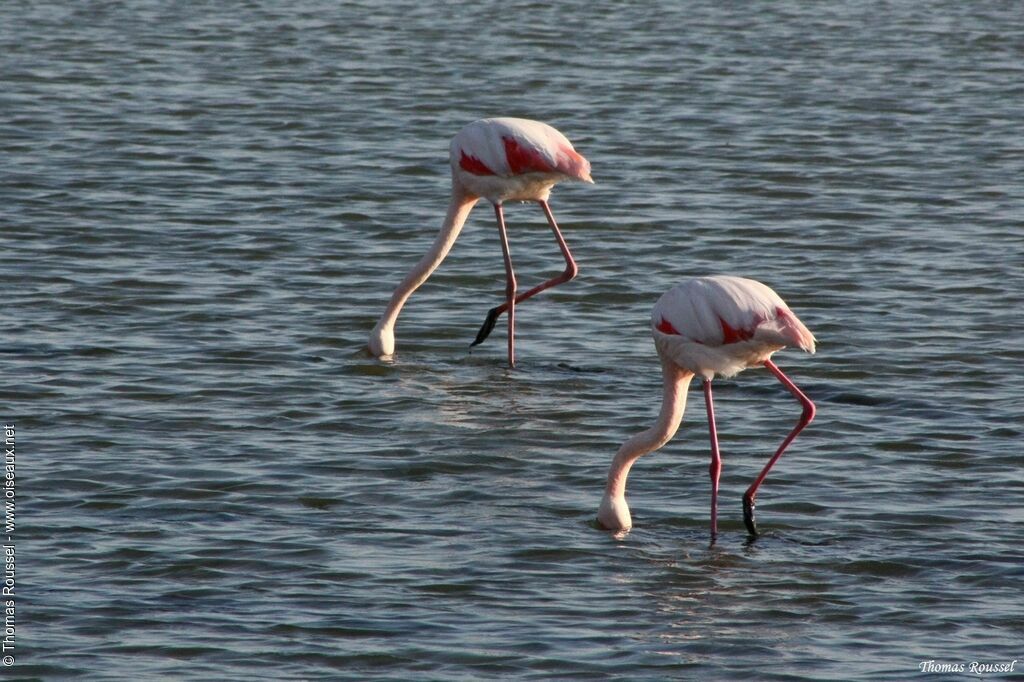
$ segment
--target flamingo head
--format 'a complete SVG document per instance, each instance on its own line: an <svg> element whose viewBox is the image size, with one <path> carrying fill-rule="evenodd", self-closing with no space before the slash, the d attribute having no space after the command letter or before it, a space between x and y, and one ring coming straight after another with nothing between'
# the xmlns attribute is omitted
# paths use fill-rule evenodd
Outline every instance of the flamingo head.
<svg viewBox="0 0 1024 682"><path fill-rule="evenodd" d="M601 501L597 517L598 524L606 530L615 531L624 531L630 529L632 525L630 510L624 496L613 497L606 492Z"/></svg>
<svg viewBox="0 0 1024 682"><path fill-rule="evenodd" d="M395 338L393 328L389 325L383 325L379 322L371 332L369 338L368 347L371 354L378 358L383 358L388 357L394 354L395 344Z"/></svg>

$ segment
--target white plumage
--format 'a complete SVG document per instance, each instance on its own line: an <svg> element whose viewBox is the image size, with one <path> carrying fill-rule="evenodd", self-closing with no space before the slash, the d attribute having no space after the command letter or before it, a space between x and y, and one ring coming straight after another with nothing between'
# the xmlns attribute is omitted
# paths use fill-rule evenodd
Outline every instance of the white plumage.
<svg viewBox="0 0 1024 682"><path fill-rule="evenodd" d="M658 351L681 367L707 379L712 379L717 375L732 376L745 368L761 364L775 352L788 345L795 345L810 353L815 353L815 338L778 295L769 287L754 280L732 276L719 275L697 278L677 285L662 295L652 311L652 331Z"/></svg>
<svg viewBox="0 0 1024 682"><path fill-rule="evenodd" d="M553 185L562 180L580 180L592 183L589 162L576 151L570 141L554 127L538 121L507 117L477 120L467 125L453 137L450 147L450 160L454 175L470 192L497 204L512 200L547 200Z"/></svg>

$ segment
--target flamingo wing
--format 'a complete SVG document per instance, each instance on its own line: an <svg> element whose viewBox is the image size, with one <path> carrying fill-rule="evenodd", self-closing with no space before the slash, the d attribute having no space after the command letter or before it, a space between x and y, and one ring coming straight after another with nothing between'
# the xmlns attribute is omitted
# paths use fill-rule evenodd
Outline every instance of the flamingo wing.
<svg viewBox="0 0 1024 682"><path fill-rule="evenodd" d="M558 174L590 182L590 163L575 150L567 138L554 128L541 122L514 118L493 118L478 120L466 126L451 141L451 163L472 175L509 177L529 173Z"/></svg>
<svg viewBox="0 0 1024 682"><path fill-rule="evenodd" d="M679 335L694 343L715 347L750 341L769 346L794 345L811 353L815 351L815 338L784 302L772 289L754 280L729 276L700 277L675 286L663 295L656 305L652 317L652 326L661 333Z"/></svg>

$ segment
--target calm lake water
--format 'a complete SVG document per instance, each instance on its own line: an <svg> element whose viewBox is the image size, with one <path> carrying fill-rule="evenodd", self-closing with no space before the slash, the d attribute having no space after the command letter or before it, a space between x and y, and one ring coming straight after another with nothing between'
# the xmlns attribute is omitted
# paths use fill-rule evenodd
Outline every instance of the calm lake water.
<svg viewBox="0 0 1024 682"><path fill-rule="evenodd" d="M0 264L5 282L0 416L17 429L17 645L4 679L668 680L955 679L977 675L922 673L922 664L1008 663L1024 657L1024 471L1021 467L1024 341L1024 11L1018 2L488 3L254 2L15 3L0 22ZM751 544L742 525L741 494L799 415L799 405L763 370L716 382L724 465L718 543L708 546L707 433L699 391L674 442L637 463L628 488L636 528L618 539L592 525L610 460L621 441L652 424L660 401L660 370L647 325L654 300L676 281L710 272L753 276L776 289L820 339L817 356L786 350L775 359L819 406L818 417L771 473L757 500L763 536ZM395 362L373 360L362 348L392 289L432 241L448 203L447 141L467 121L496 114L540 119L560 128L591 161L596 185L560 185L551 203L581 268L579 278L518 307L518 368L506 368L504 330L468 352L486 310L501 301L505 278L492 211L479 206L443 267L413 298L399 322ZM522 287L560 272L563 261L536 205L509 205L510 241Z"/></svg>

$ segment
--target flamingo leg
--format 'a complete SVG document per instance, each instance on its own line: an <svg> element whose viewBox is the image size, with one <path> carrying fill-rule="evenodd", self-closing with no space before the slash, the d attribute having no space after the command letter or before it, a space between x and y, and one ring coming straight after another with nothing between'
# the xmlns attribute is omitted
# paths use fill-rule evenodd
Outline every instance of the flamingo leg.
<svg viewBox="0 0 1024 682"><path fill-rule="evenodd" d="M722 466L715 419L711 384L711 380L703 380L703 386L707 411L711 449L711 460L709 471L712 486L711 495L711 533L713 542L717 534L717 505L719 482Z"/></svg>
<svg viewBox="0 0 1024 682"><path fill-rule="evenodd" d="M743 498L744 516L744 522L749 532L753 536L758 535L754 519L755 497L758 489L772 467L789 445L804 428L813 420L816 410L814 403L770 360L766 360L764 364L778 379L803 405L803 411L797 424L784 440L750 487L746 491Z"/></svg>
<svg viewBox="0 0 1024 682"><path fill-rule="evenodd" d="M507 280L506 287L506 304L508 312L508 359L510 367L514 367L514 326L516 294L517 285L511 259L502 205L497 203L494 206L502 247Z"/></svg>
<svg viewBox="0 0 1024 682"><path fill-rule="evenodd" d="M538 201L544 211L549 225L552 229L566 263L566 268L561 274L528 290L515 298L513 303L519 303L547 289L575 278L578 273L578 268L550 209L547 201ZM506 302L490 310L483 324L471 346L478 345L486 339L493 329L499 316L510 308L510 304Z"/></svg>

